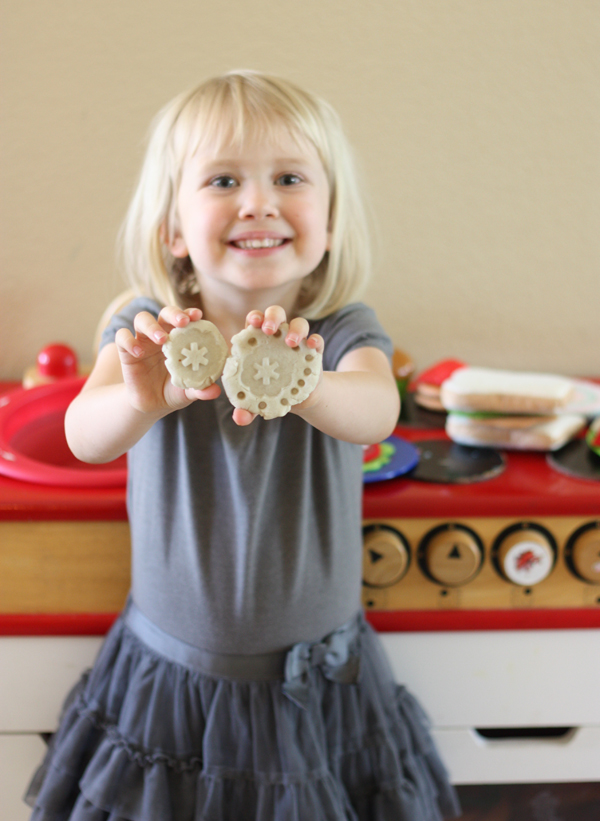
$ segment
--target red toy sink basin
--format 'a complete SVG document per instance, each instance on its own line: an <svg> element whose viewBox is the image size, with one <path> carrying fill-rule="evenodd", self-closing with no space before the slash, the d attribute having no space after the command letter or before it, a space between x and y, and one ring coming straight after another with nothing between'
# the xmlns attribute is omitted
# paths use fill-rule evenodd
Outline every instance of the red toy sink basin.
<svg viewBox="0 0 600 821"><path fill-rule="evenodd" d="M98 487L114 487L125 486L127 474L126 456L105 464L87 464L77 459L68 448L64 431L64 417L68 405L79 392L85 380L81 378L59 380L52 384L26 389L18 389L0 397L0 474L13 478L48 485Z"/></svg>

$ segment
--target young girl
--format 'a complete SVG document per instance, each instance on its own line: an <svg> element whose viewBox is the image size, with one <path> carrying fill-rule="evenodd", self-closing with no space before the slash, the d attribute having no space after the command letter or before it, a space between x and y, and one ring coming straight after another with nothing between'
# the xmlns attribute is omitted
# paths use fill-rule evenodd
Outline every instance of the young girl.
<svg viewBox="0 0 600 821"><path fill-rule="evenodd" d="M67 412L66 429L71 450L83 461L105 462L129 451L128 507L132 540L132 591L127 606L108 636L95 665L69 696L59 729L28 793L35 821L429 821L458 813L455 796L427 733L425 717L412 697L395 683L376 637L360 613L362 446L389 436L398 418L398 394L390 367L391 343L370 309L356 300L369 266L364 220L349 151L336 116L326 104L285 81L251 72L235 72L208 82L174 100L158 116L123 234L124 259L139 297L109 323L92 375ZM227 340L249 324L271 335L289 320L285 343L294 348L300 339L323 354L324 373L313 393L286 416L267 421L231 405L217 383L202 391L175 388L165 367L162 346L169 332L201 317L212 321Z"/></svg>

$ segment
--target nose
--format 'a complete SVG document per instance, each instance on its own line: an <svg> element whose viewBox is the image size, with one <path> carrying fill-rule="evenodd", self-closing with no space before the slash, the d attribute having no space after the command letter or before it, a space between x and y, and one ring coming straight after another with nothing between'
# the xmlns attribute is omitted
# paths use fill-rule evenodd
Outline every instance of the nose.
<svg viewBox="0 0 600 821"><path fill-rule="evenodd" d="M240 198L239 215L240 219L260 219L268 217L275 217L279 216L279 209L277 201L277 195L273 185L256 181L251 181L242 187Z"/></svg>

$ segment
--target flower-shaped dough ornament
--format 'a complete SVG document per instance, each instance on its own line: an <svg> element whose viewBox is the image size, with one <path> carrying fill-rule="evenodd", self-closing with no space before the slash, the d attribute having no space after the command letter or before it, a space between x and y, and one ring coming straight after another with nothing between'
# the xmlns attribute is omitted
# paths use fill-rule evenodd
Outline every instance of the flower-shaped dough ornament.
<svg viewBox="0 0 600 821"><path fill-rule="evenodd" d="M290 347L284 342L289 326L283 323L274 335L266 335L259 329L249 327L232 338L231 356L227 359L221 382L229 399L235 407L242 408L269 420L287 414L292 406L305 400L318 384L322 366L322 356L303 341L295 348Z"/></svg>
<svg viewBox="0 0 600 821"><path fill-rule="evenodd" d="M173 329L169 335L169 340L161 347L166 358L165 364L171 375L171 380L174 385L183 389L189 388L201 390L207 388L221 376L228 353L228 349L225 339L214 324L206 320L191 321L186 327Z"/></svg>

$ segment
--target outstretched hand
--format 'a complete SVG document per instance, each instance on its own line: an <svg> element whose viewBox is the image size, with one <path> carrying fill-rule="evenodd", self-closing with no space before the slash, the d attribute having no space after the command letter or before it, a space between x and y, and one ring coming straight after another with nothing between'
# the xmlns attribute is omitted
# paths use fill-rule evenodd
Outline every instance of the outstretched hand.
<svg viewBox="0 0 600 821"><path fill-rule="evenodd" d="M279 306L270 306L265 311L253 310L246 317L246 328L250 326L261 330L267 335L274 335L281 325L287 321L285 310ZM310 330L308 321L301 317L294 317L289 323L289 327L284 342L291 348L295 347L304 339L307 345L318 353L322 354L324 349L324 340L319 334L308 335ZM240 426L247 426L256 418L256 414L241 408L236 408L233 412L233 421ZM302 405L308 404L311 400L312 395Z"/></svg>
<svg viewBox="0 0 600 821"><path fill-rule="evenodd" d="M132 406L143 413L168 412L186 407L197 399L209 400L218 397L222 389L215 383L204 390L180 389L172 384L170 375L165 366L165 357L162 351L162 345L167 341L168 335L173 328L184 328L192 321L196 321L202 318L202 311L197 308L182 309L172 306L167 306L160 311L158 319L148 312L138 313L134 319L135 335L125 328L120 329L116 334L115 339L123 373L123 378L128 390Z"/></svg>

